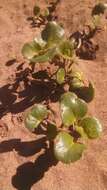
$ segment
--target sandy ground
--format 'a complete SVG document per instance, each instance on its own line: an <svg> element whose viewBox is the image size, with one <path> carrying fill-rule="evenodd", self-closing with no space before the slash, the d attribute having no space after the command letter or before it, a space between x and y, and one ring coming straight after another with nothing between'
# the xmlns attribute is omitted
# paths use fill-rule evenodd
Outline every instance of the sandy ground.
<svg viewBox="0 0 107 190"><path fill-rule="evenodd" d="M23 190L107 190L107 131L106 127L107 123L107 52L107 20L105 20L101 30L94 39L98 42L100 48L97 54L96 60L92 61L79 60L80 67L88 76L89 80L93 81L95 85L96 93L94 101L89 106L90 114L93 114L100 119L103 125L103 134L99 140L88 142L88 147L83 158L75 163L70 165L65 165L61 163L56 164L52 159L50 154L45 150L46 145L43 137L32 134L26 129L24 128L23 119L24 111L32 105L29 97L32 97L32 91L37 99L38 93L38 87L34 87L27 90L23 89L23 80L17 88L17 92L13 92L11 88L11 84L15 83L16 76L23 76L22 68L26 70L27 66L27 61L26 64L21 54L21 48L24 43L30 40L40 32L40 28L31 28L30 23L27 18L31 16L33 7L36 2L32 0L0 0L0 118L1 116L0 125L0 190L16 190L14 189ZM58 19L64 26L67 34L70 34L79 28L90 19L91 10L96 1L92 0L77 0L73 1L69 0L63 1L58 6L56 12ZM44 2L43 0L38 2L43 6Z"/></svg>

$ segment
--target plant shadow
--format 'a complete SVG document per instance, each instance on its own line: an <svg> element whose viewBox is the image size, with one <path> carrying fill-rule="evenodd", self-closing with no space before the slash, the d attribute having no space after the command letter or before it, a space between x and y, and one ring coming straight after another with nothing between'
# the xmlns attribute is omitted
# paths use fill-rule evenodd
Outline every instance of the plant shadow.
<svg viewBox="0 0 107 190"><path fill-rule="evenodd" d="M12 179L12 183L15 188L19 190L24 190L22 189L30 190L32 186L33 185L37 182L42 178L43 178L45 172L52 166L57 164L57 161L53 159L52 154L51 154L49 149L46 149L44 153L45 154L43 154L37 158L33 164L33 162L29 162L25 163L18 167L16 173L13 177Z"/></svg>
<svg viewBox="0 0 107 190"><path fill-rule="evenodd" d="M12 59L6 62L6 66L10 66L14 64L16 61L16 59Z"/></svg>
<svg viewBox="0 0 107 190"><path fill-rule="evenodd" d="M12 139L7 141L3 141L0 145L0 153L9 152L15 149L19 155L26 157L31 156L41 151L42 148L45 151L34 161L36 162L32 162L30 161L25 163L19 166L18 167L15 174L12 178L12 185L18 190L30 190L32 186L33 185L43 177L45 172L52 166L57 164L57 162L54 157L53 154L52 147L53 149L52 145L49 147L47 146L46 139L47 138L43 137L39 139L34 141L28 142L21 142L21 140L19 139Z"/></svg>
<svg viewBox="0 0 107 190"><path fill-rule="evenodd" d="M21 142L21 139L11 139L6 141L2 141L0 144L0 153L9 152L14 150L21 156L27 157L37 153L38 152L43 148L46 149L47 145L46 144L46 138L44 137L37 140L28 142Z"/></svg>
<svg viewBox="0 0 107 190"><path fill-rule="evenodd" d="M78 97L82 99L86 102L88 103L92 101L94 97L94 88L93 90L88 87L80 87L80 88L72 90Z"/></svg>
<svg viewBox="0 0 107 190"><path fill-rule="evenodd" d="M0 118L9 112L16 114L22 112L23 112L28 108L32 106L33 104L37 103L46 102L49 100L53 101L51 102L56 102L64 91L63 86L57 84L55 80L50 77L48 72L46 70L40 71L37 72L32 74L32 70L28 68L22 69L20 71L20 69L18 65L18 70L16 73L15 79L13 79L13 82L5 85L0 88ZM21 67L22 67L22 63L20 66Z"/></svg>

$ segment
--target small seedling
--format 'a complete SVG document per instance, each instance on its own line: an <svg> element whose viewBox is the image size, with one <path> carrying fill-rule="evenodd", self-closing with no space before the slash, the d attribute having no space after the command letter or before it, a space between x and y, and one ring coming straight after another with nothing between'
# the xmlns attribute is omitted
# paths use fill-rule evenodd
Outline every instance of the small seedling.
<svg viewBox="0 0 107 190"><path fill-rule="evenodd" d="M59 24L53 21L47 23L39 37L34 38L33 42L27 43L23 46L22 51L23 56L29 60L30 65L34 65L38 63L43 65L44 62L47 62L51 64L57 64L57 68L54 73L51 73L51 78L58 87L62 87L64 92L65 93L61 94L57 104L59 108L61 122L60 126L55 119L57 113L51 110L49 105L49 101L45 101L45 104L35 104L32 108L27 114L25 118L25 126L33 132L40 126L44 128L47 139L50 145L53 145L53 149L54 155L57 160L67 164L76 161L81 158L83 152L86 148L85 141L87 139L95 139L101 136L102 130L102 126L97 118L88 116L88 108L87 103L93 100L95 92L93 84L90 81L88 85L85 85L83 73L79 71L73 69L72 65L75 63L76 57L76 49L78 46L75 40L66 37L63 27ZM35 6L34 11L36 16L40 16L40 9ZM97 19L96 13L93 18ZM67 84L68 88L65 88ZM82 37L84 38L84 34Z"/></svg>
<svg viewBox="0 0 107 190"><path fill-rule="evenodd" d="M105 3L99 3L95 5L92 11L92 16L95 15L99 15L104 14L105 11L107 7L107 4Z"/></svg>
<svg viewBox="0 0 107 190"><path fill-rule="evenodd" d="M99 3L95 5L92 11L92 22L91 26L93 30L97 30L99 28L101 21L101 17L103 13L104 15L104 13L107 8L107 4L105 3L106 4L103 3Z"/></svg>
<svg viewBox="0 0 107 190"><path fill-rule="evenodd" d="M33 15L32 19L33 23L31 23L35 26L37 24L45 24L50 21L56 20L57 17L54 15L54 13L56 9L57 5L60 1L61 0L57 0L54 2L50 2L52 3L46 2L48 4L47 7L42 10L41 9L39 6L35 5L33 9Z"/></svg>
<svg viewBox="0 0 107 190"><path fill-rule="evenodd" d="M64 60L69 60L69 64L67 61L66 69L64 68L67 72L70 70L70 65L72 65L72 63L75 57L75 51L73 43L65 37L64 33L65 33L63 28L58 24L54 21L48 23L47 24L44 29L41 33L40 37L36 37L32 42L28 43L27 43L23 46L22 51L23 56L29 60L31 64L36 64L37 62L41 63L49 61L51 61L56 58L60 60L63 59L63 64L61 65L60 63L59 67L63 65L64 64Z"/></svg>
<svg viewBox="0 0 107 190"><path fill-rule="evenodd" d="M101 27L103 15L107 7L107 4L101 3L98 4L94 6L96 7L93 8L91 16L92 16L91 19L90 23L85 25L82 31L78 31L74 33L70 36L70 40L71 38L75 43L76 51L76 55L83 59L87 59L91 60L96 58L96 52L99 48L98 44L95 44L92 40L92 39L95 35L97 32L101 30Z"/></svg>
<svg viewBox="0 0 107 190"><path fill-rule="evenodd" d="M33 9L33 13L34 17L33 17L36 22L36 20L43 21L49 16L49 12L48 8L45 8L42 12L41 9L39 6L35 6Z"/></svg>

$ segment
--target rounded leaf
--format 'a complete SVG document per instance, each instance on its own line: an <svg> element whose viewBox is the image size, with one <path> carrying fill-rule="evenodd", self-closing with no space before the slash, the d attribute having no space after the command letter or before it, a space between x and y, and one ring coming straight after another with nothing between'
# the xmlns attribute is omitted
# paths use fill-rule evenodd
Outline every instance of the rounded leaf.
<svg viewBox="0 0 107 190"><path fill-rule="evenodd" d="M87 139L88 138L87 135L84 130L83 127L79 126L75 126L75 129L78 134L79 132L79 134L82 138Z"/></svg>
<svg viewBox="0 0 107 190"><path fill-rule="evenodd" d="M64 82L65 78L65 70L62 68L60 68L57 73L56 78L58 83L61 84Z"/></svg>
<svg viewBox="0 0 107 190"><path fill-rule="evenodd" d="M46 17L48 17L50 13L48 8L47 7L44 11L43 15Z"/></svg>
<svg viewBox="0 0 107 190"><path fill-rule="evenodd" d="M61 108L61 113L62 123L63 123L65 127L69 127L69 126L73 125L76 120L76 119L73 112L71 108L65 107L67 106L62 105Z"/></svg>
<svg viewBox="0 0 107 190"><path fill-rule="evenodd" d="M43 40L49 43L50 44L58 43L63 37L64 35L64 29L54 21L47 23L46 27L45 28L42 32L42 36Z"/></svg>
<svg viewBox="0 0 107 190"><path fill-rule="evenodd" d="M79 71L72 71L70 75L72 78L76 78L81 81L83 81L83 73Z"/></svg>
<svg viewBox="0 0 107 190"><path fill-rule="evenodd" d="M95 27L93 28L98 27L99 27L101 22L101 19L99 15L94 15L92 18L92 22L93 26L91 27Z"/></svg>
<svg viewBox="0 0 107 190"><path fill-rule="evenodd" d="M40 47L43 48L45 47L46 43L41 37L42 36L38 36L34 38L34 41L38 44L39 44Z"/></svg>
<svg viewBox="0 0 107 190"><path fill-rule="evenodd" d="M51 48L53 49L50 49L45 52L43 52L43 54L36 56L34 56L31 60L31 62L36 62L34 63L38 62L41 63L49 61L51 61L57 53L57 49L55 48Z"/></svg>
<svg viewBox="0 0 107 190"><path fill-rule="evenodd" d="M29 130L34 131L35 129L36 128L37 128L40 123L40 120L39 120L31 115L31 113L29 113L26 118L25 121L25 125Z"/></svg>
<svg viewBox="0 0 107 190"><path fill-rule="evenodd" d="M59 49L59 51L62 56L66 59L71 59L73 57L74 53L74 48L73 44L69 41L64 41L60 44Z"/></svg>
<svg viewBox="0 0 107 190"><path fill-rule="evenodd" d="M70 84L71 90L72 88L75 89L79 88L84 87L84 85L83 81L82 81L77 78L73 78Z"/></svg>
<svg viewBox="0 0 107 190"><path fill-rule="evenodd" d="M46 119L46 117L48 113L47 109L44 105L38 104L39 105L35 105L31 110L32 117L33 116L37 118L37 119L42 121L45 117Z"/></svg>
<svg viewBox="0 0 107 190"><path fill-rule="evenodd" d="M69 113L68 117L70 117L70 111L74 117L72 118L76 118L73 120L74 123L75 119L79 119L85 116L87 112L88 108L87 110L87 105L85 101L81 99L78 98L74 93L68 92L64 94L61 96L61 105L62 117L63 115L62 120L63 118L63 117ZM67 119L67 116L66 117Z"/></svg>
<svg viewBox="0 0 107 190"><path fill-rule="evenodd" d="M73 105L77 97L74 93L68 92L66 93L64 93L61 97L60 103L61 111L61 116L63 124L68 127L72 125L76 120L75 116L72 109L72 103Z"/></svg>
<svg viewBox="0 0 107 190"><path fill-rule="evenodd" d="M55 140L54 148L54 152L56 159L65 163L69 163L70 162L69 153L68 155L69 150L74 143L73 142L73 137L71 136L66 132L60 132L57 136Z"/></svg>
<svg viewBox="0 0 107 190"><path fill-rule="evenodd" d="M33 14L36 16L39 16L40 14L40 7L39 6L35 6L33 10Z"/></svg>
<svg viewBox="0 0 107 190"><path fill-rule="evenodd" d="M61 97L60 102L62 106L63 104L68 107L72 107L69 105L73 105L71 104L74 103L77 98L76 94L71 92L68 92L64 93Z"/></svg>
<svg viewBox="0 0 107 190"><path fill-rule="evenodd" d="M80 159L82 156L83 151L87 148L86 147L84 144L76 143L74 143L73 146L72 146L69 154L71 159L71 162L74 162Z"/></svg>
<svg viewBox="0 0 107 190"><path fill-rule="evenodd" d="M79 119L80 119L85 116L88 110L88 108L86 102L84 100L77 98L73 106L72 107L73 112L76 118Z"/></svg>
<svg viewBox="0 0 107 190"><path fill-rule="evenodd" d="M40 123L46 118L48 113L47 109L44 105L38 104L40 105L35 105L27 115L25 119L25 123L26 127L33 131L36 127L37 128Z"/></svg>
<svg viewBox="0 0 107 190"><path fill-rule="evenodd" d="M22 49L22 54L25 58L30 59L32 59L41 49L41 47L38 43L34 42L30 42L32 43L28 43L24 44L23 48Z"/></svg>
<svg viewBox="0 0 107 190"><path fill-rule="evenodd" d="M57 136L55 141L54 148L54 153L57 160L62 161L62 162L67 164L68 163L76 161L82 156L82 153L85 147L83 144L75 143L73 141L73 137L66 132L60 132Z"/></svg>
<svg viewBox="0 0 107 190"><path fill-rule="evenodd" d="M99 137L102 131L102 126L98 119L97 119L93 117L87 117L83 119L80 124L83 128L85 132L89 138L94 139Z"/></svg>

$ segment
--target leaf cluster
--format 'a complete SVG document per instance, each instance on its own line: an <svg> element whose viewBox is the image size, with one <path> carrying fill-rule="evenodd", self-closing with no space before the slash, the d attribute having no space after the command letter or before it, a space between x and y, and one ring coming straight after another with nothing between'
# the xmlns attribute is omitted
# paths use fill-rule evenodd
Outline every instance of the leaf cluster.
<svg viewBox="0 0 107 190"><path fill-rule="evenodd" d="M22 47L22 52L23 56L29 60L30 62L34 63L39 62L41 63L45 62L50 61L56 56L58 57L62 57L66 59L72 59L72 58L74 54L74 49L73 45L70 41L65 38L64 33L64 29L58 24L54 21L50 22L48 22L45 27L43 31L41 32L41 36L35 38L32 42L24 44L23 49Z"/></svg>
<svg viewBox="0 0 107 190"><path fill-rule="evenodd" d="M28 113L26 117L25 122L26 127L32 131L33 131L41 125L45 126L46 130L47 138L49 141L53 141L54 145L53 150L54 148L54 154L56 159L63 162L64 163L68 163L73 162L81 158L83 152L86 147L85 143L81 143L80 139L85 139L89 138L91 139L95 139L99 137L102 131L102 127L99 121L99 120L94 117L86 116L88 110L87 105L87 103L83 100L79 98L78 98L76 94L71 92L65 92L61 97L59 103L60 111L60 115L62 120L62 124L58 127L56 122L54 121L50 121L49 118L49 114L53 114L46 106L39 104L40 105L35 105ZM78 138L76 140L76 138L73 134L74 130L78 134Z"/></svg>
<svg viewBox="0 0 107 190"><path fill-rule="evenodd" d="M50 2L46 1L47 6L42 10L43 9L39 8L41 7L36 4L33 9L33 15L32 19L34 26L36 26L34 25L38 23L42 24L46 24L46 22L52 21L57 19L57 16L54 15L55 11L57 6L60 1L61 0L57 0L53 2Z"/></svg>

